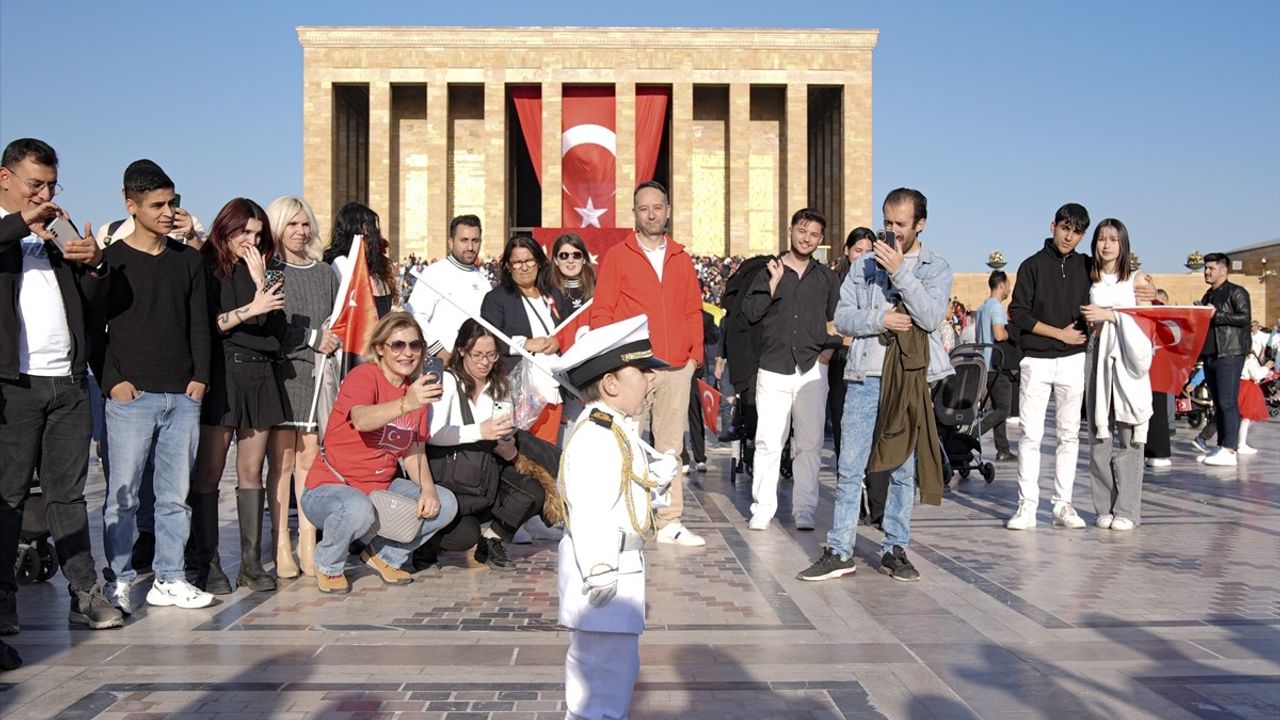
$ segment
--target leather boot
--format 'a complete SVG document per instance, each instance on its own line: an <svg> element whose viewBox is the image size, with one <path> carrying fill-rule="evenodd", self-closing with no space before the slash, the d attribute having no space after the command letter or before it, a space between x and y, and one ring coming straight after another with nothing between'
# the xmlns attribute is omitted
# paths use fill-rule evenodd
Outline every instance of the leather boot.
<svg viewBox="0 0 1280 720"><path fill-rule="evenodd" d="M188 498L192 511L192 520L187 564L192 574L191 583L200 589L215 595L229 595L233 590L229 579L220 567L218 527L218 507L219 493L215 491L211 493L191 493Z"/></svg>
<svg viewBox="0 0 1280 720"><path fill-rule="evenodd" d="M308 576L315 576L315 552L317 541L316 529L312 527L299 529L298 552L299 566L302 574Z"/></svg>
<svg viewBox="0 0 1280 720"><path fill-rule="evenodd" d="M237 585L258 592L275 591L277 582L261 565L261 537L264 514L265 491L261 489L251 489L237 488L237 507L240 531L241 557L240 567L237 577Z"/></svg>

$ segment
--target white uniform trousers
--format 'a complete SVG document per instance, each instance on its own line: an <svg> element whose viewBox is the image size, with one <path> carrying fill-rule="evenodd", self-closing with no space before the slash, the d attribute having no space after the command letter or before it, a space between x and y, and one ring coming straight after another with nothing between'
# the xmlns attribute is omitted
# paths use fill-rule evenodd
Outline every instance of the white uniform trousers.
<svg viewBox="0 0 1280 720"><path fill-rule="evenodd" d="M1055 399L1056 449L1053 504L1071 503L1078 456L1082 406L1086 382L1086 353L1081 352L1070 356L1059 358L1024 357L1020 364L1019 418L1021 437L1019 441L1018 467L1020 500L1038 503L1040 493L1039 482L1041 451L1048 402L1051 394Z"/></svg>
<svg viewBox="0 0 1280 720"><path fill-rule="evenodd" d="M776 513L780 462L783 448L788 438L788 430L794 426L793 483L792 507L794 516L804 515L811 521L816 511L818 500L819 475L828 389L828 366L818 361L809 371L802 373L797 369L788 375L762 370L758 370L756 394L757 420L752 490L753 495L752 516L758 518L770 518Z"/></svg>
<svg viewBox="0 0 1280 720"><path fill-rule="evenodd" d="M566 720L626 720L639 668L639 634L600 632L573 630L565 662Z"/></svg>

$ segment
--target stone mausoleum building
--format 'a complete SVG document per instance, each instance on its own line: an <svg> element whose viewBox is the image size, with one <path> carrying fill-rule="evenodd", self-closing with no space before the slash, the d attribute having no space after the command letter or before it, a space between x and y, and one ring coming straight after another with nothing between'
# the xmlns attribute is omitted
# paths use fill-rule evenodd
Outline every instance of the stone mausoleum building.
<svg viewBox="0 0 1280 720"><path fill-rule="evenodd" d="M473 212L484 221L487 254L494 254L507 234L539 228L630 228L631 192L637 183L654 178L669 187L673 203L672 235L696 253L746 255L780 250L791 212L807 205L819 208L830 218L827 241L839 245L850 228L872 224L872 55L879 34L874 30L830 30L625 28L300 27L304 65L304 190L324 229L344 202L363 201L380 215L394 256L442 257L450 217Z"/></svg>

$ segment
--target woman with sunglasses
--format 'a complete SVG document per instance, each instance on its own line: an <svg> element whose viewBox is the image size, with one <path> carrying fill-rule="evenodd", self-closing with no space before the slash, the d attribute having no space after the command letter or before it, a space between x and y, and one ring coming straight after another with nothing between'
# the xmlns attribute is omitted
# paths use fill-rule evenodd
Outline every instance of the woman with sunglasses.
<svg viewBox="0 0 1280 720"><path fill-rule="evenodd" d="M193 584L211 594L228 594L233 590L221 568L218 550L218 490L233 436L236 443L237 508L241 534L241 561L236 583L255 592L275 591L277 582L261 565L261 537L265 496L262 473L271 428L285 421L282 384L274 366L282 360L281 339L286 327L283 287L276 268L268 269L276 255L276 246L265 211L251 199L235 198L220 211L213 222L208 240L201 249L208 271L209 309L212 314L215 344L212 357L209 388L202 404L201 429L190 493Z"/></svg>
<svg viewBox="0 0 1280 720"><path fill-rule="evenodd" d="M558 293L561 313L566 317L579 309L593 297L595 282L595 274L585 242L581 237L573 233L565 233L556 238L553 244L550 280L552 288Z"/></svg>
<svg viewBox="0 0 1280 720"><path fill-rule="evenodd" d="M317 587L322 594L345 594L351 589L344 572L349 545L372 530L377 517L368 493L384 489L416 501L422 524L416 538L407 542L394 542L377 536L360 555L386 584L403 585L413 581L403 569L412 552L455 518L458 503L452 492L434 484L423 446L430 432L428 405L441 399L443 388L431 375L418 376L426 346L417 322L406 312L391 312L374 326L363 364L356 366L344 379L326 427L323 450L308 475L301 503L304 514L323 532L315 556ZM396 477L401 460L408 477Z"/></svg>
<svg viewBox="0 0 1280 720"><path fill-rule="evenodd" d="M462 551L475 547L474 559L497 571L512 571L516 566L509 557L504 544L512 541L517 530L531 518L543 512L547 492L554 494L554 475L559 465L558 450L550 446L551 457L546 456L547 446L531 447L540 441L524 434L518 438L513 426L510 403L498 410L496 403L507 401L509 394L506 365L495 336L472 318L462 323L443 379L443 396L431 414L427 451L436 483L453 491L458 501L458 516L415 555L415 566L421 568L435 563L439 550ZM530 457L530 450L544 461L545 467Z"/></svg>
<svg viewBox="0 0 1280 720"><path fill-rule="evenodd" d="M485 296L481 306L481 317L512 339L514 344L533 354L556 355L560 350L560 344L553 331L563 318L549 280L549 262L540 245L530 237L516 235L508 240L500 261L498 285ZM554 445L558 439L562 405L557 402L548 405L529 432ZM499 347L499 351L511 355L518 354L514 348Z"/></svg>

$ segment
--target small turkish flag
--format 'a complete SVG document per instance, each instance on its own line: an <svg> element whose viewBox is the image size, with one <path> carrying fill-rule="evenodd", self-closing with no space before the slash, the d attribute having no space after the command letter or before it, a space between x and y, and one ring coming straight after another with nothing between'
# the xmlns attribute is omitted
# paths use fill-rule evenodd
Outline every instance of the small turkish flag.
<svg viewBox="0 0 1280 720"><path fill-rule="evenodd" d="M697 380L700 397L704 424L713 434L719 434L718 423L721 399L720 393L702 380Z"/></svg>
<svg viewBox="0 0 1280 720"><path fill-rule="evenodd" d="M1149 376L1152 391L1174 395L1180 394L1194 368L1210 325L1212 314L1210 308L1199 306L1142 306L1136 307L1115 308L1116 312L1124 313L1134 318L1152 342L1154 351Z"/></svg>
<svg viewBox="0 0 1280 720"><path fill-rule="evenodd" d="M358 235L353 238L351 250L348 256L351 271L344 281L335 304L336 316L330 328L341 340L343 352L359 357L365 353L374 327L378 320L372 287L365 255L364 238Z"/></svg>

